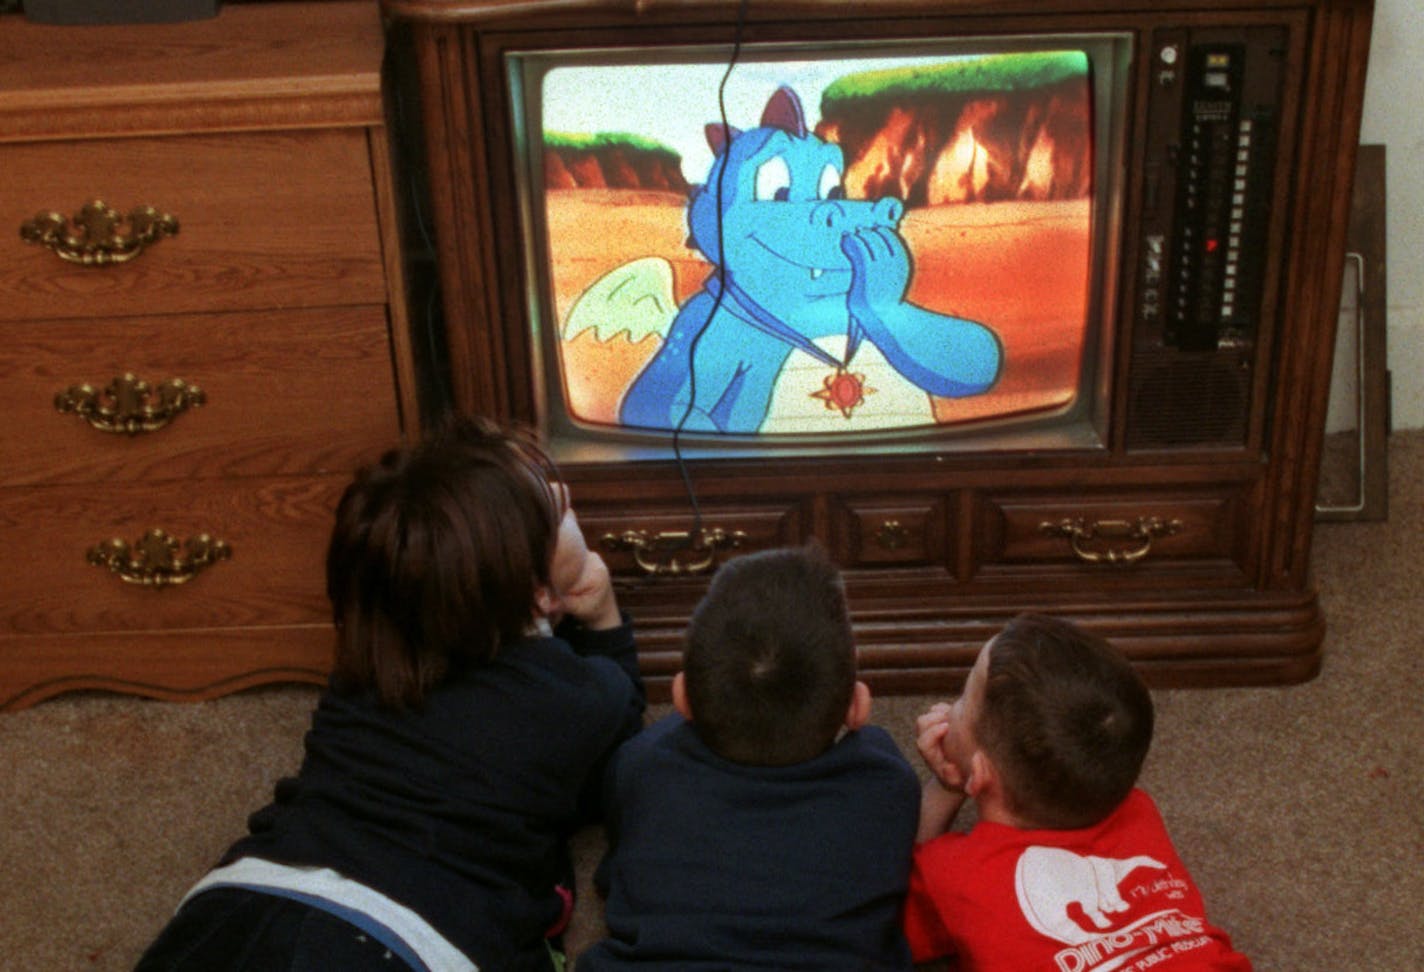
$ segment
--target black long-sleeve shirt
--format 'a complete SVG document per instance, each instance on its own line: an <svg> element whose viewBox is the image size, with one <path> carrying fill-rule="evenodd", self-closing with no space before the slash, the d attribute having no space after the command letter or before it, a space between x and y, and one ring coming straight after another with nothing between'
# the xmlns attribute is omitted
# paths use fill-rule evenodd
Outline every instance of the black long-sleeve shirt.
<svg viewBox="0 0 1424 972"><path fill-rule="evenodd" d="M550 969L544 934L560 916L563 904L553 885L567 878L566 838L595 808L604 767L616 746L640 729L645 702L630 625L596 633L566 622L555 637L534 637L504 648L494 661L463 673L432 691L420 712L398 713L377 706L370 695L325 691L314 714L299 774L277 784L274 802L251 816L248 836L232 845L222 862L250 856L290 865L329 867L411 908L482 968L503 970Z"/></svg>

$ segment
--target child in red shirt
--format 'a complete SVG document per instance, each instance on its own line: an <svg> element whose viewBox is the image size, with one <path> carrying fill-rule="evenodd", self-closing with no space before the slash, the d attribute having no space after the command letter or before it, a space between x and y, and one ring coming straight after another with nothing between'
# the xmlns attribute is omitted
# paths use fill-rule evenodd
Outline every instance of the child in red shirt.
<svg viewBox="0 0 1424 972"><path fill-rule="evenodd" d="M1233 949L1227 935L1207 922L1201 896L1173 847L1152 798L1134 786L1153 734L1153 706L1147 688L1123 656L1106 641L1064 621L1026 614L1013 620L982 649L959 699L934 706L918 719L918 749L933 773L923 792L920 828L903 922L916 962L952 955L960 972L1127 972L1205 970L1251 972L1251 962ZM968 797L975 798L980 820L966 833L946 832Z"/></svg>

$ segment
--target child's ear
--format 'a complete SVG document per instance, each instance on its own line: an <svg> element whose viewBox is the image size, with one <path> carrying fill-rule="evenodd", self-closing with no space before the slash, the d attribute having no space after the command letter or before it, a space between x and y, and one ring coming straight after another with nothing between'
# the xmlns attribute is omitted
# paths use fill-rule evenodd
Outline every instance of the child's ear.
<svg viewBox="0 0 1424 972"><path fill-rule="evenodd" d="M674 677L671 688L672 701L675 709L689 722L693 721L692 711L686 693L684 674L680 671Z"/></svg>
<svg viewBox="0 0 1424 972"><path fill-rule="evenodd" d="M852 731L860 729L869 722L872 706L872 696L869 687L862 681L857 680L855 684L851 702L847 712L845 723L846 727Z"/></svg>
<svg viewBox="0 0 1424 972"><path fill-rule="evenodd" d="M554 613L559 606L559 600L549 585L538 585L535 589L535 605L540 616L548 617Z"/></svg>
<svg viewBox="0 0 1424 972"><path fill-rule="evenodd" d="M971 797L977 800L981 799L980 795L987 789L998 788L997 771L992 761L982 749L976 749L971 756L969 766L969 771L965 784L965 792Z"/></svg>

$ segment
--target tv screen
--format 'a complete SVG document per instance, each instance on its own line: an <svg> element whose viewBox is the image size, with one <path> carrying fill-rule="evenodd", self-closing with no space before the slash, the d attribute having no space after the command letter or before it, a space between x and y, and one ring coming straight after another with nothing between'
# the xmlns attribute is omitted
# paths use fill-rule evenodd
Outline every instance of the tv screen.
<svg viewBox="0 0 1424 972"><path fill-rule="evenodd" d="M1121 195L1122 112L1131 42L1125 35L1059 36L794 44L709 45L527 51L507 55L514 112L531 313L549 440L575 458L666 456L670 437L711 454L974 447L1099 448L1113 329L1111 267Z"/></svg>

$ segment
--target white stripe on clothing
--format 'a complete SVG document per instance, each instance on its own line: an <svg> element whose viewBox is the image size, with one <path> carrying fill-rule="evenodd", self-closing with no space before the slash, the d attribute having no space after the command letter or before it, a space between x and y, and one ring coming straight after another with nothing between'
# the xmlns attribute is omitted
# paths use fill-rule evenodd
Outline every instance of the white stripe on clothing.
<svg viewBox="0 0 1424 972"><path fill-rule="evenodd" d="M449 972L480 972L475 964L414 911L379 892L328 868L296 867L245 856L227 866L217 868L207 874L188 891L179 906L203 891L218 887L240 887L277 892L294 892L324 900L367 916L400 937L429 968Z"/></svg>

